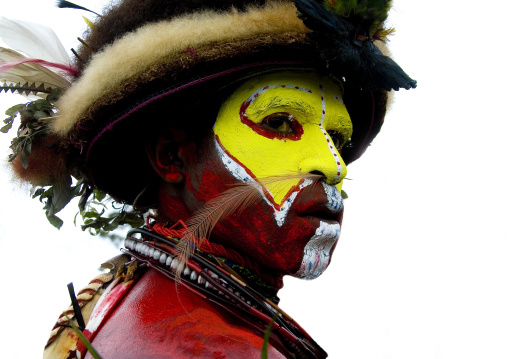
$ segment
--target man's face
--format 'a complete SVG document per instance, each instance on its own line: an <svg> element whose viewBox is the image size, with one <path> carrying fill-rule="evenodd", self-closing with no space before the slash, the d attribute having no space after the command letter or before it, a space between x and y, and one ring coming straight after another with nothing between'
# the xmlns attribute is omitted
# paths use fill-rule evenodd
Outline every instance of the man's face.
<svg viewBox="0 0 508 359"><path fill-rule="evenodd" d="M185 199L189 208L195 208L230 188L231 184L242 182L254 182L261 199L242 211L219 222L214 229L211 239L236 250L270 270L309 279L319 276L329 264L331 254L339 237L343 206L340 191L346 172L346 167L340 155L340 147L351 138L352 124L343 102L340 87L327 78L311 73L295 73L291 72L261 76L246 82L222 105L212 133L204 142L203 147L197 151L189 149L183 153L187 169ZM297 177L309 173L324 175L321 180Z"/></svg>

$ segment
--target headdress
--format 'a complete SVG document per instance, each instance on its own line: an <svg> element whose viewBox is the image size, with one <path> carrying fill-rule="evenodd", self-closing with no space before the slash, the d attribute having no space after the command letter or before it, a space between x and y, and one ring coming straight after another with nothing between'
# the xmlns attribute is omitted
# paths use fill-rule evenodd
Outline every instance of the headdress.
<svg viewBox="0 0 508 359"><path fill-rule="evenodd" d="M416 82L407 76L396 63L380 51L390 31L383 28L391 2L387 0L332 0L321 2L317 0L281 0L149 1L125 0L98 20L83 41L84 45L76 55L77 72L56 104L56 109L45 109L45 114L54 118L44 124L44 135L31 142L30 156L22 149L18 157L18 174L38 186L53 185L53 189L63 188L67 197L83 193L85 200L94 187L104 191L119 201L140 206L151 206L155 200L155 175L149 166L143 149L144 139L162 127L178 127L190 131L213 124L218 107L232 88L243 80L261 74L284 70L310 70L326 74L343 86L345 102L354 125L352 143L343 149L343 157L347 164L359 158L379 131L386 111L387 91L416 87ZM8 86L13 90L23 91L21 84ZM71 175L81 181L72 186ZM75 71L69 65L67 71Z"/></svg>

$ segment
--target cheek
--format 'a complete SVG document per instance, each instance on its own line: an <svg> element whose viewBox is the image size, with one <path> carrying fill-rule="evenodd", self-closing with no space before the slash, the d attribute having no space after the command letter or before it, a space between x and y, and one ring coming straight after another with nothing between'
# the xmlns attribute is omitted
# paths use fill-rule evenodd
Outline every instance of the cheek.
<svg viewBox="0 0 508 359"><path fill-rule="evenodd" d="M262 266L284 273L293 273L299 268L303 255L303 249L308 240L315 233L315 225L297 216L291 218L286 225L279 227L274 219L271 209L263 203L256 203L243 211L221 221L216 225L211 240L219 241L228 247L233 248L242 254L248 256Z"/></svg>
<svg viewBox="0 0 508 359"><path fill-rule="evenodd" d="M295 214L302 212L305 205L314 200L314 196L302 196L306 203L294 203L283 226L279 226L276 221L271 207L263 200L258 200L241 211L237 209L234 214L219 221L213 230L211 240L233 249L257 262L263 267L269 268L284 273L294 273L300 266L303 256L303 249L318 227L313 223ZM191 212L230 189L231 185L238 182L228 171L216 151L214 142L208 141L205 150L198 152L191 146L182 150L181 156L188 165L184 190L186 198L186 204ZM227 202L234 206L239 205L233 201Z"/></svg>
<svg viewBox="0 0 508 359"><path fill-rule="evenodd" d="M198 152L192 144L188 146L183 147L180 154L184 161L186 170L185 177L185 196L187 201L197 202L201 205L215 198L228 189L234 180L225 169L223 164L219 159L216 153L213 145L210 145L210 140L205 140L203 146L205 148Z"/></svg>
<svg viewBox="0 0 508 359"><path fill-rule="evenodd" d="M220 175L217 170L205 169L206 170L195 172L188 172L186 178L186 188L194 197L198 202L205 203L218 196L226 190L224 174Z"/></svg>

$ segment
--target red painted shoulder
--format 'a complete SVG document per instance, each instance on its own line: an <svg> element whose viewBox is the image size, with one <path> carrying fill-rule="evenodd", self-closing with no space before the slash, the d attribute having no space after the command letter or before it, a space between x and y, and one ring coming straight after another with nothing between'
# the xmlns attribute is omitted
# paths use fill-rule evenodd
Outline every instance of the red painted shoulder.
<svg viewBox="0 0 508 359"><path fill-rule="evenodd" d="M168 358L260 358L263 341L262 334L257 333L242 321L226 311L209 303L182 287L169 280L154 270L147 270L100 327L92 342L93 346L103 358L141 358L145 359ZM270 345L269 350L269 358L284 358L286 357ZM88 352L85 358L92 358Z"/></svg>

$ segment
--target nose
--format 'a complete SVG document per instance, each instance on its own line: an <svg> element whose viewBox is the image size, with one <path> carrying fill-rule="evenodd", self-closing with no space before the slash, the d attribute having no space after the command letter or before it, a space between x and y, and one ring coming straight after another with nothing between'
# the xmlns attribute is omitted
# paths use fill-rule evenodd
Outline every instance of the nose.
<svg viewBox="0 0 508 359"><path fill-rule="evenodd" d="M336 170L338 166L337 166L335 162L333 163L335 166L323 163L318 163L321 162L319 158L314 159L309 158L301 162L299 170L300 173L307 173L320 174L325 178L325 182L330 185L336 185L340 183L346 177L347 171L345 164L342 163L342 158L340 158L341 164L340 168L340 172Z"/></svg>
<svg viewBox="0 0 508 359"><path fill-rule="evenodd" d="M347 173L347 169L343 160L327 133L324 131L323 136L315 137L313 142L311 145L312 151L299 162L299 173L318 173L323 175L327 184L332 185L337 185L344 179Z"/></svg>

